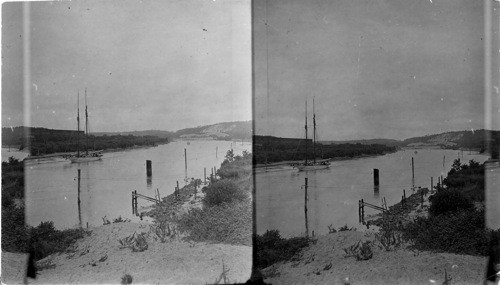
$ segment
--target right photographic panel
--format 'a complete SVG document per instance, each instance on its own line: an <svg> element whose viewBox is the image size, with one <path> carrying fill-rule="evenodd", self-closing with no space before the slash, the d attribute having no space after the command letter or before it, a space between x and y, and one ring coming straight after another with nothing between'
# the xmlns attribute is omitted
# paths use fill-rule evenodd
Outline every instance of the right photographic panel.
<svg viewBox="0 0 500 285"><path fill-rule="evenodd" d="M255 185L255 266L261 272L265 282L275 284L479 284L498 281L499 272L500 196L497 189L500 175L499 159L500 131L499 119L498 1L436 0L340 0L334 1L254 0L252 4L253 62L254 173Z"/></svg>

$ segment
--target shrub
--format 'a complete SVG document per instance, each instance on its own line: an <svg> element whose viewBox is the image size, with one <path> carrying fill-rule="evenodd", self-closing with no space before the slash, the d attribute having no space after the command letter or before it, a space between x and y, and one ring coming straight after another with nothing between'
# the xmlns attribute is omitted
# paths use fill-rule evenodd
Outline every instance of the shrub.
<svg viewBox="0 0 500 285"><path fill-rule="evenodd" d="M452 189L440 189L436 194L432 195L429 199L431 203L429 210L431 215L435 216L449 212L455 212L461 210L465 210L472 209L474 205L470 199L458 190Z"/></svg>
<svg viewBox="0 0 500 285"><path fill-rule="evenodd" d="M256 251L257 257L255 264L256 267L260 269L265 268L277 262L289 260L303 248L308 246L312 239L305 237L282 238L278 230L269 230L262 235L256 235L254 247Z"/></svg>
<svg viewBox="0 0 500 285"><path fill-rule="evenodd" d="M53 222L42 222L40 225L29 230L30 242L30 248L33 252L35 261L41 259L51 254L58 252L63 252L77 240L83 237L86 232L82 229L75 229L59 230L55 229Z"/></svg>
<svg viewBox="0 0 500 285"><path fill-rule="evenodd" d="M226 179L210 184L205 190L206 195L203 200L204 206L211 207L223 204L224 203L232 203L237 201L240 202L246 200L248 196L246 192L238 187L235 182Z"/></svg>
<svg viewBox="0 0 500 285"><path fill-rule="evenodd" d="M189 233L189 239L196 241L204 241L219 242L233 244L238 244L251 245L252 227L252 213L251 204L247 203L238 203L234 204L223 204L217 207L206 207L202 209L196 208L190 210L188 214L183 215L176 221L178 231Z"/></svg>
<svg viewBox="0 0 500 285"><path fill-rule="evenodd" d="M445 215L433 216L426 218L420 217L404 226L403 231L403 238L414 241L414 248L420 250L429 250L462 254L479 255L486 255L488 251L489 233L485 228L485 222L484 211L466 210L462 210L457 212L449 212Z"/></svg>

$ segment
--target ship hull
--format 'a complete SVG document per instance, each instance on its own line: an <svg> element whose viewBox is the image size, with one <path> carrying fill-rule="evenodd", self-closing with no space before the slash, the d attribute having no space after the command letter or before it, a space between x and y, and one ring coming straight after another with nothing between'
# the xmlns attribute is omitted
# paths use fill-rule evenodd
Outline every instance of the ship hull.
<svg viewBox="0 0 500 285"><path fill-rule="evenodd" d="M299 171L307 171L316 170L325 169L329 168L330 165L328 164L315 164L311 165L300 165L296 166Z"/></svg>
<svg viewBox="0 0 500 285"><path fill-rule="evenodd" d="M91 156L87 157L71 157L69 158L72 164L73 163L77 163L88 162L101 160L103 158L100 156Z"/></svg>

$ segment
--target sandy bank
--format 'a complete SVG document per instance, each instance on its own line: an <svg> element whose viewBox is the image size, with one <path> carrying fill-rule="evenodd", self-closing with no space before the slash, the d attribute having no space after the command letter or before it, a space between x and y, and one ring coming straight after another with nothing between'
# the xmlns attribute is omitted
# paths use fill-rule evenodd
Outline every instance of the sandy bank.
<svg viewBox="0 0 500 285"><path fill-rule="evenodd" d="M133 284L202 284L215 282L222 272L223 261L228 271L227 276L231 282L244 282L249 278L251 271L251 247L230 245L186 242L177 237L162 243L154 238L154 233L148 233L150 225L135 223L116 223L91 229L91 234L78 241L73 248L65 253L53 255L41 260L37 264L49 268L39 271L38 278L29 282L35 284L44 284L97 283L116 284L120 282L123 275L130 274L133 279ZM135 233L145 233L148 247L144 252L134 252L129 248L121 248L118 240Z"/></svg>
<svg viewBox="0 0 500 285"><path fill-rule="evenodd" d="M355 257L349 257L345 258L343 249L359 241L375 241L374 231L361 232L353 231L344 231L318 237L316 244L312 244L301 252L298 258L289 262L279 263L267 268L262 271L266 282L274 284L341 284L345 278L349 278L351 284L443 284L446 269L448 277L452 277L451 284L482 284L485 277L487 258L483 257L441 253L411 251L407 249L398 249L394 251L386 251L378 246L378 242L373 243L373 258L363 261L357 261Z"/></svg>

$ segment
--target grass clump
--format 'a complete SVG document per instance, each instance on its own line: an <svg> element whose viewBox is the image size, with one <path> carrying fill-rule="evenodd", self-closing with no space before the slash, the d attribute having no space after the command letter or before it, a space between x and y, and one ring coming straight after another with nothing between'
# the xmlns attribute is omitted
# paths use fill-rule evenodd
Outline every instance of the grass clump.
<svg viewBox="0 0 500 285"><path fill-rule="evenodd" d="M133 279L131 275L130 274L126 274L121 277L121 282L119 283L123 285L132 284Z"/></svg>
<svg viewBox="0 0 500 285"><path fill-rule="evenodd" d="M309 245L312 240L307 237L302 237L282 238L278 230L269 230L262 235L256 235L254 247L257 253L257 258L254 263L257 268L262 269L280 261L284 261L289 260L301 250Z"/></svg>

